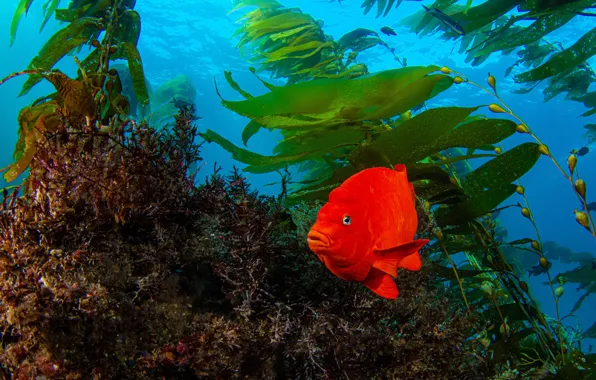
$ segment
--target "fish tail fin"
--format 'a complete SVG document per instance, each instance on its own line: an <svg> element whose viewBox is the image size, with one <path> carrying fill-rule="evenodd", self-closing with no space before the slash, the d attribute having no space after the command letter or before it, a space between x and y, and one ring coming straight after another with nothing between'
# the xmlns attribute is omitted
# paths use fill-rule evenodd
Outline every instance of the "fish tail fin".
<svg viewBox="0 0 596 380"><path fill-rule="evenodd" d="M373 266L383 272L394 277L397 277L397 268L403 268L412 271L418 271L422 266L422 262L418 250L428 243L429 239L420 239L391 248L375 251L378 257Z"/></svg>
<svg viewBox="0 0 596 380"><path fill-rule="evenodd" d="M389 274L384 273L380 270L375 268L371 268L370 272L363 282L365 286L378 295L384 298L389 299L396 299L399 293L397 286Z"/></svg>
<svg viewBox="0 0 596 380"><path fill-rule="evenodd" d="M412 271L417 271L421 269L422 263L419 252L419 249L425 245L431 240L425 239L419 239L407 244L410 254L403 258L399 263L399 267Z"/></svg>

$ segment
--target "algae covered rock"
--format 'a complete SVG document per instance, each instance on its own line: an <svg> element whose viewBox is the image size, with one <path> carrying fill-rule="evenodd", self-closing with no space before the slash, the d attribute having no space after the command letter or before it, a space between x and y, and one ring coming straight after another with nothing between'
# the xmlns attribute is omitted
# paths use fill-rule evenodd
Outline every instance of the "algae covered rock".
<svg viewBox="0 0 596 380"><path fill-rule="evenodd" d="M416 274L404 273L399 280L405 295L394 304L330 275L306 246L303 229L313 211L306 208L290 214L282 198L263 196L251 188L238 170L226 176L217 171L207 176L207 181L197 187L189 167L200 158L193 107L182 107L171 129L157 130L144 123L121 123L104 135L83 132L66 138L49 132L40 138L26 191L5 192L0 215L0 363L5 375L25 379L38 377L75 378L90 376L97 378L337 378L346 373L355 378L405 377L449 379L469 370L479 374L490 370L470 358L475 345L466 343L474 325L444 289L432 286L434 275L428 268Z"/></svg>
<svg viewBox="0 0 596 380"><path fill-rule="evenodd" d="M162 124L170 120L180 107L194 105L197 92L191 78L186 75L181 74L171 79L158 87L151 95L152 113L149 118L150 123L155 124Z"/></svg>

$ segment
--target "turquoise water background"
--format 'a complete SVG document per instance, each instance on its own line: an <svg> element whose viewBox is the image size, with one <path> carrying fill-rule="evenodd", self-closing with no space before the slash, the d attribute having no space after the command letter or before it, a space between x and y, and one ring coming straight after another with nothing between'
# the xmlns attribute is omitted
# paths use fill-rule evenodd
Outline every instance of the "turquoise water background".
<svg viewBox="0 0 596 380"><path fill-rule="evenodd" d="M266 91L248 70L249 66L235 47L238 40L229 38L239 25L234 23L242 13L227 14L232 7L231 2L214 0L172 1L138 0L135 8L142 16L142 30L139 46L147 76L153 88L179 74L191 76L198 93L196 100L200 130L212 129L241 146L241 132L247 120L224 108L215 93L213 78L217 80L224 98L237 100L239 96L226 85L223 75L224 70L232 71L235 79L246 90L257 96ZM483 84L489 71L497 78L499 94L531 127L563 165L570 150L584 145L582 140L584 124L596 122L596 115L586 119L578 116L587 110L581 103L566 101L562 94L543 104L542 85L525 95L517 95L510 92L520 87L503 73L514 61L515 55L503 56L495 54L477 68L465 63L465 56L452 50L454 42L446 42L435 36L420 38L399 25L399 20L420 9L420 2L405 2L385 18L374 19L374 11L364 16L360 8L361 0L344 0L342 5L321 0L281 1L286 7L299 7L316 18L324 20L324 31L338 39L343 34L358 27L378 30L387 24L396 30L397 36L384 38L400 57L406 57L410 66L435 64L452 68ZM521 179L544 242L551 240L576 252L589 252L596 256L596 240L575 223L573 210L580 206L569 185L549 159L543 157L532 170ZM51 20L42 33L37 33L42 20L41 2L34 2L30 12L21 22L15 43L9 48L10 23L18 0L4 0L0 17L0 78L24 69L49 37L61 27ZM26 77L21 77L9 81L0 87L0 168L10 164L17 135L17 117L19 110L35 99L52 91L52 86L45 81L38 85L25 97L16 97ZM459 85L428 103L429 107L455 105L462 106L492 103L492 99L471 86ZM500 219L508 231L509 240L535 236L533 226L519 214L519 209L513 208L501 212ZM575 19L547 38L551 41L560 41L566 48L593 26L594 18L585 17ZM214 164L221 165L225 170L244 165L232 161L229 154L211 143L204 146L202 154L206 162L199 175L199 180L211 173ZM384 47L376 47L359 54L359 61L367 64L371 72L399 67L397 63ZM596 201L596 146L593 151L579 160L579 171L587 184L589 201ZM542 284L547 276L531 277L528 282L543 311L554 317L554 303L549 288ZM249 148L261 154L269 154L280 137L276 132L261 132L249 141ZM585 330L595 322L596 295L591 294L577 314L579 322ZM280 187L264 185L279 179L276 174L248 175L249 181L263 193L276 194ZM577 293L575 284L567 284L560 304L562 316L567 314L583 291ZM73 77L76 67L71 57L65 57L56 67ZM553 275L574 268L577 264L565 264L555 261L551 271ZM515 136L506 141L505 147L518 143L528 137ZM585 340L584 350L588 351L595 340ZM575 325L576 319L566 318L566 324ZM518 202L515 195L504 204ZM6 184L0 180L0 188Z"/></svg>

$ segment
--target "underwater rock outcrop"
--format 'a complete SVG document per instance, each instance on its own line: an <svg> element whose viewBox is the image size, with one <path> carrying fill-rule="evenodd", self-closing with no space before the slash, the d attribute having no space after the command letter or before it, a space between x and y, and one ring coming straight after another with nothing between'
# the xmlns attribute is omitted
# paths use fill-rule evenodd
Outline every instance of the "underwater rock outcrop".
<svg viewBox="0 0 596 380"><path fill-rule="evenodd" d="M400 273L399 285L404 295L393 304L329 275L307 248L303 235L313 216L310 206L300 206L289 213L279 197L259 196L237 171L226 177L217 170L198 188L188 168L200 159L193 108L182 107L172 131L157 131L147 124L123 123L106 132L45 133L39 144L26 189L4 192L0 222L0 332L0 372L15 379L46 378L216 378L287 378L306 377L341 378L455 378L464 371L485 372L490 370L471 354L477 344L468 340L473 324L441 287L430 286L434 274L427 268L418 274Z"/></svg>

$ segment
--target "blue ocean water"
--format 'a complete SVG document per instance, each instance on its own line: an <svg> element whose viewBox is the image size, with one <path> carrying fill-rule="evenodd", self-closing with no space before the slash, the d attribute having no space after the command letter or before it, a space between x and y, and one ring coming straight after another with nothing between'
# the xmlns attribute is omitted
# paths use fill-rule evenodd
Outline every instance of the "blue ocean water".
<svg viewBox="0 0 596 380"><path fill-rule="evenodd" d="M227 14L232 7L231 1L203 0L166 2L151 0L139 0L135 8L141 14L143 26L139 46L146 74L153 87L180 74L189 75L198 91L196 100L201 130L212 129L241 146L241 131L247 121L222 106L213 86L214 77L219 84L222 96L227 99L239 98L225 83L223 70L232 71L237 82L254 95L265 93L265 89L248 70L249 65L236 48L238 40L231 37L240 14ZM583 125L596 122L596 116L581 118L586 109L581 103L566 101L562 94L544 104L540 85L529 94L517 95L510 91L520 87L503 73L514 61L514 56L493 55L482 65L474 67L465 62L465 56L452 49L454 44L432 36L419 37L399 25L400 20L420 9L420 2L405 2L385 18L375 18L374 12L362 16L359 0L344 0L341 4L324 0L284 0L283 4L288 7L298 7L324 22L324 32L337 38L356 27L378 29L386 25L394 28L398 35L385 39L400 57L407 57L409 66L435 64L449 67L461 72L474 81L484 84L488 71L497 78L499 92L507 104L528 123L563 165L570 150L583 146ZM521 179L532 208L543 241L553 241L576 252L589 252L596 257L596 240L575 223L573 211L580 206L569 185L549 159L543 157L533 169ZM37 32L42 19L40 4L32 6L29 13L21 22L15 43L9 48L10 23L18 0L4 0L0 14L0 77L24 69L49 37L61 27L51 20L41 34ZM16 97L26 77L19 77L0 86L0 168L10 164L17 135L17 117L19 110L38 97L49 93L53 87L45 81L39 84L26 97ZM429 102L429 106L478 105L492 102L489 97L469 85L451 89ZM511 240L536 236L532 225L519 215L519 208L503 210L500 218ZM549 40L558 41L567 48L595 24L594 18L584 17L575 19L549 36ZM207 162L198 177L209 175L215 163L227 170L242 165L233 161L228 153L214 144L205 144L202 154ZM384 47L376 47L362 53L358 58L373 72L398 67L397 63ZM545 276L530 278L528 282L543 311L554 317L555 310L550 288L544 285ZM585 330L595 322L596 296L590 295L574 318L567 318L564 323L574 327L578 322ZM588 186L588 201L594 201L591 185L596 182L596 147L579 161L579 170ZM273 132L261 132L251 139L249 148L261 154L269 154L280 136ZM264 185L279 180L277 174L257 175L247 174L249 181L263 193L276 194L280 187ZM583 292L577 291L574 284L567 284L560 305L561 314L566 316ZM73 76L77 67L71 58L67 57L56 66L68 74ZM552 273L564 272L578 265L554 261ZM505 142L506 147L524 140L525 136L514 136ZM594 340L586 340L584 350L588 351ZM505 204L518 202L514 195ZM0 178L0 187L7 185ZM595 68L596 60L590 61Z"/></svg>

